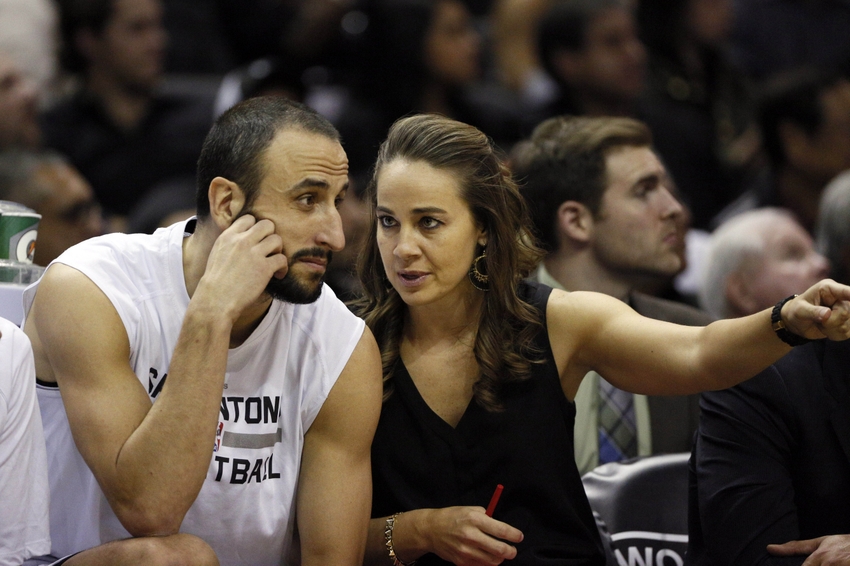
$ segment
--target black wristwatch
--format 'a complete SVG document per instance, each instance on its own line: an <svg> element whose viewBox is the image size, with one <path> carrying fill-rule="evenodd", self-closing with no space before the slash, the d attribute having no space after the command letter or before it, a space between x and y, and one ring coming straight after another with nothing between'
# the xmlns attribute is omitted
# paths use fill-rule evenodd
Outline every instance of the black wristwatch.
<svg viewBox="0 0 850 566"><path fill-rule="evenodd" d="M787 329L781 319L781 311L783 306L789 301L799 296L794 294L778 302L774 307L771 314L771 321L773 330L780 339L787 344L793 347L802 345L812 341L812 340L796 334Z"/></svg>

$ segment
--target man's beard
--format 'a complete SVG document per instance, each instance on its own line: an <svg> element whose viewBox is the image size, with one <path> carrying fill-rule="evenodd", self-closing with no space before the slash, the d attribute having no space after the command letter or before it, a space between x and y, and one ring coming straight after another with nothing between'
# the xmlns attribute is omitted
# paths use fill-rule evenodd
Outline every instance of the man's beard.
<svg viewBox="0 0 850 566"><path fill-rule="evenodd" d="M265 290L272 298L294 304L306 304L315 302L320 296L324 280L324 274L312 274L302 279L295 276L291 268L299 258L307 257L324 258L329 265L333 252L317 247L298 250L291 257L287 257L289 269L286 275L280 279L272 277Z"/></svg>

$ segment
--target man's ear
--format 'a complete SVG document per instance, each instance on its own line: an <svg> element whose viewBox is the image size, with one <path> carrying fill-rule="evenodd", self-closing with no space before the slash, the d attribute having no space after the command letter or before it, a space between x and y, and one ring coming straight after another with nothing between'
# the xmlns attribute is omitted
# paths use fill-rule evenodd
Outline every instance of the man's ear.
<svg viewBox="0 0 850 566"><path fill-rule="evenodd" d="M759 308L758 304L750 289L747 274L740 272L734 272L727 278L725 292L726 299L732 311L731 316L740 316L756 312Z"/></svg>
<svg viewBox="0 0 850 566"><path fill-rule="evenodd" d="M585 243L591 239L594 223L593 216L588 208L579 202L570 200L564 202L559 206L556 219L558 232L562 234L561 236L573 241Z"/></svg>
<svg viewBox="0 0 850 566"><path fill-rule="evenodd" d="M222 231L231 225L243 208L245 203L245 199L244 194L239 186L234 182L222 177L215 177L211 182L208 189L208 197L210 205L210 217Z"/></svg>

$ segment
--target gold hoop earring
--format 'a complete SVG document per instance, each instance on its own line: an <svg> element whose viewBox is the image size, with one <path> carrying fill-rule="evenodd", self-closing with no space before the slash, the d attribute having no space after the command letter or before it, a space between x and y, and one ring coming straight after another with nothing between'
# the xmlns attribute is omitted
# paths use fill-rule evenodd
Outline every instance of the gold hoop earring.
<svg viewBox="0 0 850 566"><path fill-rule="evenodd" d="M482 260L486 260L486 251L483 251L481 255L474 259L468 273L469 280L475 288L481 291L489 291L489 278L486 267L486 262L481 264Z"/></svg>

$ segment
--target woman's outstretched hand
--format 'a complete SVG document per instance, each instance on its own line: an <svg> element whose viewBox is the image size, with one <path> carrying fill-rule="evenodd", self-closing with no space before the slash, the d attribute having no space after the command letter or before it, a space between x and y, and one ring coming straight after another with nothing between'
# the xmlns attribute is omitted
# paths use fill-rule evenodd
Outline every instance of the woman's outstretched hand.
<svg viewBox="0 0 850 566"><path fill-rule="evenodd" d="M784 305L781 312L781 318L786 328L795 334L811 339L828 338L832 340L844 340L850 337L850 287L838 283L828 278L817 283L795 298Z"/></svg>

